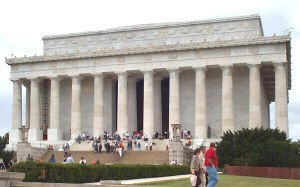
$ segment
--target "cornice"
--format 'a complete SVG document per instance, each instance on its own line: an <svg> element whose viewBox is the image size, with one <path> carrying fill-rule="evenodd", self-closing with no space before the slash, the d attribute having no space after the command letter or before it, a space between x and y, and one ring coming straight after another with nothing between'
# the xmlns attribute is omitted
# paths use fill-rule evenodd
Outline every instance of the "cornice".
<svg viewBox="0 0 300 187"><path fill-rule="evenodd" d="M61 54L36 56L26 57L26 56L18 58L6 58L5 60L8 65L44 62L55 61L70 60L74 59L97 58L102 57L117 56L139 54L154 53L161 52L165 52L180 51L200 49L216 48L229 47L245 46L252 45L261 45L266 44L281 43L290 42L291 39L289 35L285 36L275 36L255 38L246 38L238 40L234 40L236 39L208 42L204 41L203 42L183 44L177 43L178 44L168 45L164 44L164 45L149 47L148 48L144 47L136 47L131 49L117 50L103 50L95 52L81 52Z"/></svg>

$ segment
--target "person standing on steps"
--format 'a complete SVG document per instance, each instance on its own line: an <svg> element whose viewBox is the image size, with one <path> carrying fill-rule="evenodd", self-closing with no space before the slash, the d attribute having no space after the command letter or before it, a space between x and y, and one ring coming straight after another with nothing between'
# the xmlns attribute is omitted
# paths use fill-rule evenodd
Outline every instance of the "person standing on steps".
<svg viewBox="0 0 300 187"><path fill-rule="evenodd" d="M101 141L99 144L99 153L101 153L102 147Z"/></svg>
<svg viewBox="0 0 300 187"><path fill-rule="evenodd" d="M121 140L119 143L119 153L120 157L122 157L122 153L123 145Z"/></svg>
<svg viewBox="0 0 300 187"><path fill-rule="evenodd" d="M55 163L56 161L56 159L53 153L51 157L49 160L50 163Z"/></svg>
<svg viewBox="0 0 300 187"><path fill-rule="evenodd" d="M140 151L141 147L140 141L139 143L138 141L138 145L137 148L138 146L138 151Z"/></svg>
<svg viewBox="0 0 300 187"><path fill-rule="evenodd" d="M209 179L207 187L215 187L219 180L216 168L218 166L218 162L217 157L215 151L215 143L213 142L210 143L210 147L206 152L205 159L205 163L207 174L208 172Z"/></svg>

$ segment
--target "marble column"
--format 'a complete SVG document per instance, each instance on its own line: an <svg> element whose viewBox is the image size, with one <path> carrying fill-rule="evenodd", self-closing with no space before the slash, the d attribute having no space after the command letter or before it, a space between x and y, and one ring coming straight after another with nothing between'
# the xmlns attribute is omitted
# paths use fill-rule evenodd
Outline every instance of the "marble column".
<svg viewBox="0 0 300 187"><path fill-rule="evenodd" d="M223 133L228 130L232 131L233 133L234 129L233 110L233 83L232 70L233 66L223 66L221 67L222 71L222 133Z"/></svg>
<svg viewBox="0 0 300 187"><path fill-rule="evenodd" d="M180 75L180 70L178 69L170 69L168 70L170 75L169 81L169 129L170 137L169 135L170 140L172 138L173 140L173 136L171 124L180 124L180 78L179 73Z"/></svg>
<svg viewBox="0 0 300 187"><path fill-rule="evenodd" d="M93 135L94 137L98 137L99 135L103 136L103 133L105 129L104 122L104 75L102 74L95 74L94 77L94 119L93 123L94 129Z"/></svg>
<svg viewBox="0 0 300 187"><path fill-rule="evenodd" d="M161 91L161 82L162 78L161 77L156 75L155 77L154 75L154 130L160 132L162 131L162 108Z"/></svg>
<svg viewBox="0 0 300 187"><path fill-rule="evenodd" d="M30 82L27 84L25 84L26 90L26 104L25 119L25 126L29 128L30 126L30 91L31 93L30 89L31 90L30 86Z"/></svg>
<svg viewBox="0 0 300 187"><path fill-rule="evenodd" d="M118 75L118 93L117 112L117 130L119 134L121 137L125 137L128 130L128 120L127 101L127 79L128 73L126 72L119 72Z"/></svg>
<svg viewBox="0 0 300 187"><path fill-rule="evenodd" d="M72 94L71 113L71 139L73 140L79 136L77 135L81 135L81 81L82 77L78 76L73 76L72 79Z"/></svg>
<svg viewBox="0 0 300 187"><path fill-rule="evenodd" d="M116 124L113 122L115 119L115 115L113 115L115 112L115 107L113 107L113 101L115 93L115 90L113 90L114 86L113 87L114 82L115 81L110 78L104 80L104 99L105 97L104 104L104 109L105 119L104 117L105 130L106 130L110 133L111 133L113 128L112 129L112 124Z"/></svg>
<svg viewBox="0 0 300 187"><path fill-rule="evenodd" d="M253 128L258 127L258 128L262 127L261 110L261 94L260 69L260 65L258 64L251 64L253 65L248 65L249 69L249 128Z"/></svg>
<svg viewBox="0 0 300 187"><path fill-rule="evenodd" d="M194 68L195 72L195 133L194 138L197 139L207 139L207 128L206 109L206 77L205 73L206 71L206 67L196 67Z"/></svg>
<svg viewBox="0 0 300 187"><path fill-rule="evenodd" d="M154 103L153 84L154 81L153 76L154 72L152 70L148 70L143 72L144 74L144 96L143 115L143 129L144 135L146 135L149 137L147 138L152 138L153 133L154 129Z"/></svg>
<svg viewBox="0 0 300 187"><path fill-rule="evenodd" d="M12 130L10 131L10 135L9 142L12 143L16 143L21 140L21 134L19 128L23 127L22 126L22 84L21 80L12 80L13 84L13 98L12 117Z"/></svg>
<svg viewBox="0 0 300 187"><path fill-rule="evenodd" d="M274 63L275 69L275 127L277 127L282 131L286 132L288 137L289 134L288 127L288 105L287 97L288 99L287 92L287 78L286 69L287 63Z"/></svg>
<svg viewBox="0 0 300 187"><path fill-rule="evenodd" d="M61 78L57 77L52 77L50 78L51 82L50 107L50 127L48 130L48 140L52 140L54 141L58 140L62 140L62 132L60 124L60 104L59 106L60 100L60 84Z"/></svg>
<svg viewBox="0 0 300 187"><path fill-rule="evenodd" d="M137 130L137 104L136 91L136 87L137 79L134 77L129 77L128 80L128 109L127 107L128 113L128 125L129 133L131 133L135 130Z"/></svg>
<svg viewBox="0 0 300 187"><path fill-rule="evenodd" d="M29 142L34 141L42 140L43 133L41 129L41 117L40 98L40 89L39 87L40 79L31 79L31 86L30 105L30 127L28 137Z"/></svg>

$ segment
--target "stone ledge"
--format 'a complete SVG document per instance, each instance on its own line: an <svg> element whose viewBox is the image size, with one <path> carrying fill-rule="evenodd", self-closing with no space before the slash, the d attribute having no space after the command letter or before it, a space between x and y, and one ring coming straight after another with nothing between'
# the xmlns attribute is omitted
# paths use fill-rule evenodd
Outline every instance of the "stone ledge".
<svg viewBox="0 0 300 187"><path fill-rule="evenodd" d="M0 180L4 180L15 181L23 181L25 178L25 173L9 172L0 172Z"/></svg>

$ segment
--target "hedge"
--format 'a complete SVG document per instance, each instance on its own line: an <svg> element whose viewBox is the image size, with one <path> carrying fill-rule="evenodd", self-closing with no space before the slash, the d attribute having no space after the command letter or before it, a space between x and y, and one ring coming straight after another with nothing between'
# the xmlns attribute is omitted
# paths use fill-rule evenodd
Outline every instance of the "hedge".
<svg viewBox="0 0 300 187"><path fill-rule="evenodd" d="M177 175L184 174L188 174L190 169L189 166L183 165L131 165L91 165L69 164L56 164L45 162L35 162L27 161L25 162L21 162L14 165L8 170L11 172L18 172L25 173L25 182L40 182L63 183L81 183L98 182L101 180L118 180L135 179L142 178L159 177Z"/></svg>

